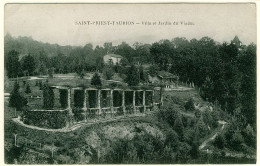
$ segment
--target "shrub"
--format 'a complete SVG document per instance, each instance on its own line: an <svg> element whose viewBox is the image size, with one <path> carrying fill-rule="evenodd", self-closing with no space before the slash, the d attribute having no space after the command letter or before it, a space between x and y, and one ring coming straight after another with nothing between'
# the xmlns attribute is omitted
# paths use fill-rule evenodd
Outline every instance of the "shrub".
<svg viewBox="0 0 260 166"><path fill-rule="evenodd" d="M178 135L174 130L170 130L167 134L166 136L165 143L167 146L171 147L175 150L177 150L179 145L179 140Z"/></svg>
<svg viewBox="0 0 260 166"><path fill-rule="evenodd" d="M67 108L68 104L68 91L65 89L59 89L60 97L60 103L62 108Z"/></svg>
<svg viewBox="0 0 260 166"><path fill-rule="evenodd" d="M244 139L242 135L240 130L238 129L237 129L232 136L231 141L231 145L233 149L237 150L241 149L241 144L244 143Z"/></svg>
<svg viewBox="0 0 260 166"><path fill-rule="evenodd" d="M140 76L137 68L133 65L131 65L131 66L128 70L126 79L125 80L126 83L130 86L135 86L139 84L140 80Z"/></svg>
<svg viewBox="0 0 260 166"><path fill-rule="evenodd" d="M177 161L186 162L188 161L186 160L188 160L190 156L191 146L188 144L184 142L181 142L180 145L178 153L177 151L176 159Z"/></svg>
<svg viewBox="0 0 260 166"><path fill-rule="evenodd" d="M186 111L195 111L194 101L191 97L188 101L189 102L186 102L184 106Z"/></svg>
<svg viewBox="0 0 260 166"><path fill-rule="evenodd" d="M174 127L173 125L174 130L178 133L180 140L184 139L183 138L183 131L184 129L181 116L179 115L178 115L174 123Z"/></svg>
<svg viewBox="0 0 260 166"><path fill-rule="evenodd" d="M105 69L104 67L103 74L104 75L106 80L109 80L113 77L114 73L113 69L111 68L106 67Z"/></svg>
<svg viewBox="0 0 260 166"><path fill-rule="evenodd" d="M21 95L19 90L20 86L19 88L19 83L16 81L14 85L14 87L11 93L9 101L9 105L10 107L14 107L19 111L21 111L23 107L27 104L27 101L25 97Z"/></svg>
<svg viewBox="0 0 260 166"><path fill-rule="evenodd" d="M43 88L43 105L44 109L52 109L54 106L54 93L52 88L46 83Z"/></svg>
<svg viewBox="0 0 260 166"><path fill-rule="evenodd" d="M25 93L27 93L27 94L31 93L31 91L29 83L28 82L26 88Z"/></svg>
<svg viewBox="0 0 260 166"><path fill-rule="evenodd" d="M99 75L97 74L99 73L95 73L92 78L91 81L91 85L98 86L102 86L102 83Z"/></svg>
<svg viewBox="0 0 260 166"><path fill-rule="evenodd" d="M165 107L161 109L160 110L158 113L159 118L164 121L166 121L172 128L174 125L175 120L177 117L177 112L173 109L170 107Z"/></svg>
<svg viewBox="0 0 260 166"><path fill-rule="evenodd" d="M203 121L202 119L199 119L196 124L195 127L195 131L199 136L199 138L201 138L205 137L208 133L208 129L206 125Z"/></svg>
<svg viewBox="0 0 260 166"><path fill-rule="evenodd" d="M247 126L243 131L243 133L246 144L250 146L255 148L256 146L256 135L253 129L249 123Z"/></svg>
<svg viewBox="0 0 260 166"><path fill-rule="evenodd" d="M222 134L218 134L220 135L217 135L213 143L214 146L220 149L223 149L225 146L225 138Z"/></svg>
<svg viewBox="0 0 260 166"><path fill-rule="evenodd" d="M75 90L74 93L74 106L77 108L82 108L84 103L84 90Z"/></svg>

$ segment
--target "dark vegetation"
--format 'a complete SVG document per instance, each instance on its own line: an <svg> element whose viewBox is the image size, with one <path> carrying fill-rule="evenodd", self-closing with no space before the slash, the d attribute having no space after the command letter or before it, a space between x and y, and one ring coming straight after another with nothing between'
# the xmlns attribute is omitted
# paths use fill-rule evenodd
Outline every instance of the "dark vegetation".
<svg viewBox="0 0 260 166"><path fill-rule="evenodd" d="M93 48L92 44L87 44L83 47L77 47L53 45L38 42L26 37L13 38L9 35L5 35L5 67L7 78L12 79L23 76L44 75L48 74L51 79L55 73L78 73L83 83L86 72L96 72L91 81L92 85L98 87L102 86L102 82L98 72L102 72L106 80L112 79L117 72L121 79L133 88L148 82L148 75L155 76L157 70L164 70L179 76L182 82L194 82L196 90L201 97L197 97L198 93L188 94L176 92L175 96L165 92L165 107L161 109L155 119L148 117L144 118L146 122L157 124L166 136L165 140L152 136L141 129L136 129L136 135L130 140L120 139L111 143L110 152L100 158L97 149L92 149L83 153L91 156L90 163L230 163L252 163L256 161L240 157L235 159L224 154L231 151L249 154L255 154L256 150L256 44L251 44L247 46L224 43L220 44L205 36L201 40L193 39L189 41L184 38L176 38L172 40L162 40L151 45L147 44L135 43L133 47L124 42L118 46L114 46L110 43L105 43L103 47L97 46ZM30 138L41 143L50 145L54 143L56 147L61 147L59 159L48 156L44 161L62 163L66 162L77 163L81 160L78 154L82 153L84 133L90 129L76 131L69 134L60 135L28 130L19 127L19 131L24 131L24 137ZM27 104L25 96L19 89L19 84L15 81L8 105L21 111L26 110ZM228 122L225 128L207 148L213 148L214 152L209 155L198 150L199 145L213 133L221 127L217 120L224 120ZM45 109L52 109L54 105L53 90L48 83L40 81L37 85L45 97L43 105ZM114 66L105 66L101 57L107 53L115 53L123 56L121 63ZM28 149L21 147L23 150L11 149L17 147L13 147L5 152L11 156L22 156L18 160L22 163L24 159L21 154L25 153ZM213 107L213 111L203 111L195 107L195 103L205 102ZM5 130L6 139L10 139L14 131L9 123ZM66 92L61 92L61 107L66 107ZM27 83L26 88L23 92L30 93L34 91L32 84ZM14 160L7 157L6 162L13 164ZM75 102L75 107L81 107L82 103ZM108 86L115 87L119 86L115 83ZM47 139L40 141L44 134ZM93 101L93 107L97 104ZM79 91L78 97L82 96ZM114 94L120 96L119 92ZM149 66L144 68L145 64Z"/></svg>

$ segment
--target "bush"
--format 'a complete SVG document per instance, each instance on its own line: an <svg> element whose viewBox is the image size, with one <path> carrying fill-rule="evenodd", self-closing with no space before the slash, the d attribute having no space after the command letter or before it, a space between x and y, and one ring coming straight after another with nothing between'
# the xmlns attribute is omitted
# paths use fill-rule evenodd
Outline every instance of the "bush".
<svg viewBox="0 0 260 166"><path fill-rule="evenodd" d="M191 146L188 144L184 142L181 142L180 145L178 153L177 151L176 159L177 161L186 162L187 162L187 161L190 157Z"/></svg>
<svg viewBox="0 0 260 166"><path fill-rule="evenodd" d="M104 75L106 80L108 80L112 79L112 78L114 74L114 72L112 68L110 68L106 67L105 69L104 67L103 74Z"/></svg>
<svg viewBox="0 0 260 166"><path fill-rule="evenodd" d="M175 150L177 150L179 145L179 140L178 135L174 130L170 130L169 133L167 133L165 141L165 144L170 147L171 147Z"/></svg>
<svg viewBox="0 0 260 166"><path fill-rule="evenodd" d="M25 93L27 94L31 93L31 91L29 83L28 82L26 88Z"/></svg>
<svg viewBox="0 0 260 166"><path fill-rule="evenodd" d="M184 106L186 111L195 111L194 101L191 97L188 101L189 102L186 102Z"/></svg>
<svg viewBox="0 0 260 166"><path fill-rule="evenodd" d="M220 135L217 135L213 143L214 146L220 149L223 149L225 146L225 138L222 134L218 134Z"/></svg>
<svg viewBox="0 0 260 166"><path fill-rule="evenodd" d="M92 78L91 81L91 85L98 86L102 86L102 83L99 75L97 74L99 73L95 73Z"/></svg>
<svg viewBox="0 0 260 166"><path fill-rule="evenodd" d="M60 97L60 103L62 108L67 108L68 104L68 91L65 89L59 89Z"/></svg>
<svg viewBox="0 0 260 166"><path fill-rule="evenodd" d="M68 119L68 112L66 111L29 111L25 111L23 115L23 120L25 124L34 125L39 127L57 129L62 128L66 126Z"/></svg>
<svg viewBox="0 0 260 166"><path fill-rule="evenodd" d="M174 127L173 125L174 130L178 133L180 140L183 140L183 133L184 127L182 121L181 115L178 115L174 123Z"/></svg>
<svg viewBox="0 0 260 166"><path fill-rule="evenodd" d="M199 119L196 124L195 127L195 131L198 135L200 139L201 138L205 137L208 133L208 129L206 125L203 121L202 119Z"/></svg>
<svg viewBox="0 0 260 166"><path fill-rule="evenodd" d="M14 107L19 111L21 111L23 107L27 104L27 101L25 97L23 96L22 95L19 90L20 89L19 84L18 82L15 82L14 87L10 95L9 101L9 105L10 107Z"/></svg>
<svg viewBox="0 0 260 166"><path fill-rule="evenodd" d="M246 128L243 130L243 134L245 141L245 143L249 146L253 147L254 149L256 146L256 134L250 124L248 124Z"/></svg>
<svg viewBox="0 0 260 166"><path fill-rule="evenodd" d="M169 107L165 107L161 109L158 113L158 115L161 120L166 121L172 128L174 125L175 120L177 117L177 113L173 108Z"/></svg>
<svg viewBox="0 0 260 166"><path fill-rule="evenodd" d="M241 148L241 144L244 143L244 139L242 135L240 130L238 129L237 129L232 136L231 141L231 145L234 150L240 150Z"/></svg>
<svg viewBox="0 0 260 166"><path fill-rule="evenodd" d="M125 80L126 83L130 86L137 86L139 84L140 80L140 76L137 68L133 65L131 65L131 66L128 70L126 79Z"/></svg>
<svg viewBox="0 0 260 166"><path fill-rule="evenodd" d="M54 93L52 88L46 83L43 88L43 105L44 109L53 109L54 105Z"/></svg>
<svg viewBox="0 0 260 166"><path fill-rule="evenodd" d="M74 93L74 106L77 108L82 108L84 103L84 90L75 90Z"/></svg>

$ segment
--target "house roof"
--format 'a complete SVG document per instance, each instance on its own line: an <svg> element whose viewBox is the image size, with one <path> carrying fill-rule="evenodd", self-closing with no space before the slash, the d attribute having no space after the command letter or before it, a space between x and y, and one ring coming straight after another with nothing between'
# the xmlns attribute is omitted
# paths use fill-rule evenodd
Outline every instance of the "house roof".
<svg viewBox="0 0 260 166"><path fill-rule="evenodd" d="M157 73L158 77L165 78L177 78L179 77L171 73L164 71L158 71Z"/></svg>
<svg viewBox="0 0 260 166"><path fill-rule="evenodd" d="M124 58L120 55L116 54L108 54L104 56L108 56L118 58Z"/></svg>

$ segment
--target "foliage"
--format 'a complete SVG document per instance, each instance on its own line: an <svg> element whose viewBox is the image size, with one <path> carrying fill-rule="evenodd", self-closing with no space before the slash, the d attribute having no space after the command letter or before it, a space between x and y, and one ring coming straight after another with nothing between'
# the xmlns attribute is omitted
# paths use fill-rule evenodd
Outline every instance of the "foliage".
<svg viewBox="0 0 260 166"><path fill-rule="evenodd" d="M74 106L77 108L83 108L84 100L84 90L74 90Z"/></svg>
<svg viewBox="0 0 260 166"><path fill-rule="evenodd" d="M60 103L62 108L67 108L68 104L68 90L64 89L59 89L60 96L59 100L60 98Z"/></svg>
<svg viewBox="0 0 260 166"><path fill-rule="evenodd" d="M244 139L242 135L240 130L238 129L234 131L234 133L231 138L231 142L230 142L232 147L236 150L240 150L241 148L241 144L244 143Z"/></svg>
<svg viewBox="0 0 260 166"><path fill-rule="evenodd" d="M223 149L225 146L226 141L225 143L225 138L222 134L218 134L220 135L217 135L213 143L213 145L220 149Z"/></svg>
<svg viewBox="0 0 260 166"><path fill-rule="evenodd" d="M140 80L139 73L138 69L133 65L131 65L131 66L128 70L126 80L125 78L125 82L129 85L127 86L136 86L138 85Z"/></svg>
<svg viewBox="0 0 260 166"><path fill-rule="evenodd" d="M65 127L68 121L68 112L66 111L29 111L25 111L22 118L23 118L23 121L25 124L32 125L40 127L47 128L57 129Z"/></svg>
<svg viewBox="0 0 260 166"><path fill-rule="evenodd" d="M194 101L193 98L191 98L185 103L184 107L186 111L193 111L191 112L195 111Z"/></svg>
<svg viewBox="0 0 260 166"><path fill-rule="evenodd" d="M74 117L75 121L80 121L84 120L84 115L82 114L83 110L79 108L75 108L74 110L73 108Z"/></svg>
<svg viewBox="0 0 260 166"><path fill-rule="evenodd" d="M16 81L15 81L13 90L12 91L10 95L9 104L10 107L15 107L17 111L21 111L23 107L27 104L27 101L25 97L23 96L22 95L19 91L19 83Z"/></svg>
<svg viewBox="0 0 260 166"><path fill-rule="evenodd" d="M21 146L22 147L12 146L9 150L5 149L4 158L5 156L5 162L8 164L16 164L15 161L15 160L18 161L18 160L21 155L24 150L25 152L25 147Z"/></svg>
<svg viewBox="0 0 260 166"><path fill-rule="evenodd" d="M198 133L199 138L203 138L204 137L208 134L209 134L209 133L208 129L206 125L203 121L202 119L199 119L195 125L195 132Z"/></svg>
<svg viewBox="0 0 260 166"><path fill-rule="evenodd" d="M17 51L13 50L10 50L12 51L8 52L7 56L5 56L5 67L7 72L7 76L10 78L12 78L16 77L21 76L21 65L19 61L19 53Z"/></svg>
<svg viewBox="0 0 260 166"><path fill-rule="evenodd" d="M182 119L181 115L178 115L175 120L173 127L174 130L178 133L180 140L183 140L183 133L184 127L182 121Z"/></svg>
<svg viewBox="0 0 260 166"><path fill-rule="evenodd" d="M164 107L166 108L162 108L159 112L158 114L160 119L161 118L164 122L165 120L168 124L169 123L170 126L173 127L176 119L178 115L176 114L178 114L177 111L170 107Z"/></svg>
<svg viewBox="0 0 260 166"><path fill-rule="evenodd" d="M245 140L245 143L250 146L253 147L257 146L256 145L256 136L255 132L251 126L252 125L248 124L245 129L244 129L242 133Z"/></svg>
<svg viewBox="0 0 260 166"><path fill-rule="evenodd" d="M79 73L78 73L81 79L83 79L85 75L85 71L83 70Z"/></svg>
<svg viewBox="0 0 260 166"><path fill-rule="evenodd" d="M106 80L108 80L112 79L112 78L114 74L114 72L112 68L111 67L107 67L103 69L103 75L104 75Z"/></svg>
<svg viewBox="0 0 260 166"><path fill-rule="evenodd" d="M53 68L49 68L48 71L48 76L49 78L53 78L54 69Z"/></svg>
<svg viewBox="0 0 260 166"><path fill-rule="evenodd" d="M22 58L22 67L23 71L27 71L28 73L28 75L32 75L33 74L36 67L35 64L34 57L29 53L28 55Z"/></svg>
<svg viewBox="0 0 260 166"><path fill-rule="evenodd" d="M43 86L43 108L46 109L53 109L54 105L54 93L52 87L50 87L46 82Z"/></svg>
<svg viewBox="0 0 260 166"><path fill-rule="evenodd" d="M25 93L27 93L27 94L31 93L30 85L31 84L27 83Z"/></svg>
<svg viewBox="0 0 260 166"><path fill-rule="evenodd" d="M156 76L158 71L159 71L159 67L155 64L156 65L151 65L148 69L148 74L152 76L153 77L155 77Z"/></svg>
<svg viewBox="0 0 260 166"><path fill-rule="evenodd" d="M177 150L180 142L179 143L179 138L177 133L173 130L171 130L167 133L166 137L165 144L172 148L173 150Z"/></svg>
<svg viewBox="0 0 260 166"><path fill-rule="evenodd" d="M97 74L99 73L95 73L92 78L91 81L91 85L100 86L102 86L102 83L99 75Z"/></svg>

